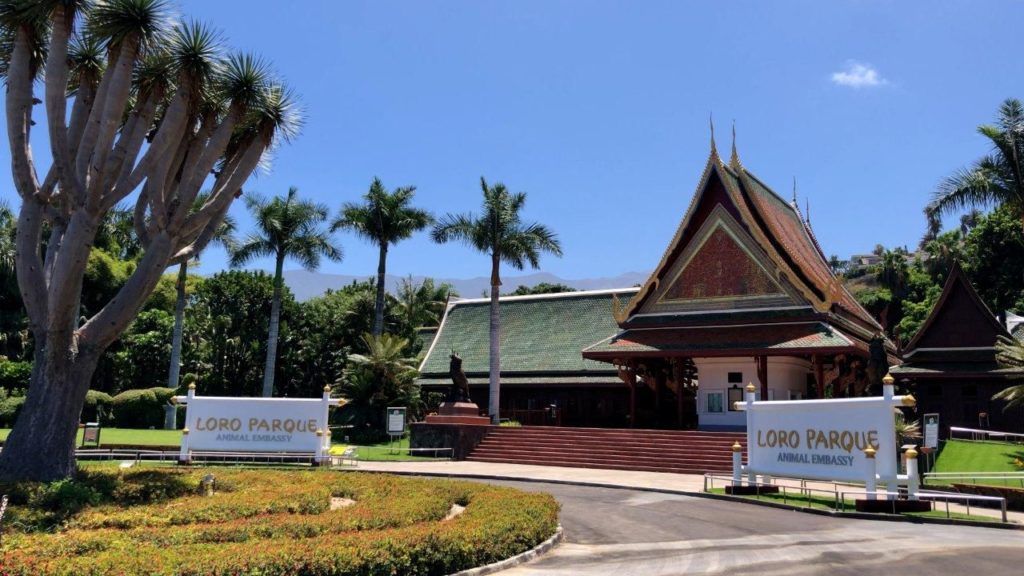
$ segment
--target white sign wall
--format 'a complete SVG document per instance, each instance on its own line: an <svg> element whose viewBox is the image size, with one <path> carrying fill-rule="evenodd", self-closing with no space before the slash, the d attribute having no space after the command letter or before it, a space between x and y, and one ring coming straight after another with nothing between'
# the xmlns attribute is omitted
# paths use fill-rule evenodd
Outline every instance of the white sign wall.
<svg viewBox="0 0 1024 576"><path fill-rule="evenodd" d="M211 397L196 396L190 388L188 396L175 398L186 405L185 429L182 437L181 460L189 460L191 451L230 452L266 452L313 453L319 458L329 446L328 423L328 406L339 404L339 400L331 400L326 389L323 398L317 399Z"/></svg>
<svg viewBox="0 0 1024 576"><path fill-rule="evenodd" d="M866 464L864 451L870 444L876 451L877 474L883 479L896 477L897 458L893 407L898 404L898 398L871 397L835 400L807 400L756 402L747 405L748 467L760 474L830 480L863 481Z"/></svg>

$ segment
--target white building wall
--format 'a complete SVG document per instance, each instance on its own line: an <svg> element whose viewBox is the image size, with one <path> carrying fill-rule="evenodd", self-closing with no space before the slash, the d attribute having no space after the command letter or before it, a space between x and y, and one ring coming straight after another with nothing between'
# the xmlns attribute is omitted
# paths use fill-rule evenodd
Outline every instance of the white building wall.
<svg viewBox="0 0 1024 576"><path fill-rule="evenodd" d="M725 358L695 358L698 385L697 404L699 429L745 429L745 416L743 411L729 410L729 389L736 386L740 392L733 392L734 399L742 400L742 392L749 383L754 383L759 401L761 390L753 357L729 357ZM802 398L806 391L807 376L812 370L810 362L802 359L786 357L768 357L767 371L769 400L784 400ZM741 381L735 384L728 381L729 373L742 373Z"/></svg>

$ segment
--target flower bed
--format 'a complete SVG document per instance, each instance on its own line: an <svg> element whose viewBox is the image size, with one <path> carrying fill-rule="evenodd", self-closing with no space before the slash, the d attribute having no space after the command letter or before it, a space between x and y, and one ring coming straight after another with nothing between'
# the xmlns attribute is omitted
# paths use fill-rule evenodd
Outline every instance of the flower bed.
<svg viewBox="0 0 1024 576"><path fill-rule="evenodd" d="M379 574L442 575L504 559L535 546L555 533L558 506L550 496L467 482L417 479L352 472L215 469L153 469L128 472L90 471L73 480L53 484L0 487L12 497L0 552L0 575L152 575L156 574L209 575L374 575ZM208 472L216 476L216 490L213 496L200 496L199 482ZM353 499L353 505L331 510L331 497ZM466 507L464 512L449 520L444 519L454 503Z"/></svg>

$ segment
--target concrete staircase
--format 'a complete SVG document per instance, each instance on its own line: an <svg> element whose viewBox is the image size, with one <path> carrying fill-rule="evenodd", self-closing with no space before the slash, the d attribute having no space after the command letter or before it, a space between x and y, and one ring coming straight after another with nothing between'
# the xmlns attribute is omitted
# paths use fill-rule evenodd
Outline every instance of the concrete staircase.
<svg viewBox="0 0 1024 576"><path fill-rule="evenodd" d="M732 465L732 445L738 441L746 449L746 433L551 427L523 427L493 427L466 459L472 461L661 472L702 474L706 472L730 473Z"/></svg>

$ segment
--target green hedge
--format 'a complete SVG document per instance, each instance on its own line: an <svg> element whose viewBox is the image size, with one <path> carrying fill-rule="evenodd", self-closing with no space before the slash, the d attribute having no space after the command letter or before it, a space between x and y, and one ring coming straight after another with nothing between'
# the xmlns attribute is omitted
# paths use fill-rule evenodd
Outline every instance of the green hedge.
<svg viewBox="0 0 1024 576"><path fill-rule="evenodd" d="M212 469L144 469L126 472L92 471L74 480L45 485L0 486L12 496L11 519L0 553L0 576L185 574L189 575L331 576L340 575L441 575L491 563L528 550L552 536L557 528L558 505L551 496L478 483L324 471ZM216 477L216 491L212 497L196 496L199 480L210 472ZM332 498L351 498L355 504L331 510ZM452 520L445 518L455 503L466 508Z"/></svg>
<svg viewBox="0 0 1024 576"><path fill-rule="evenodd" d="M31 362L20 362L5 360L0 360L0 389L4 389L9 391L19 389L25 389L29 386L32 368Z"/></svg>
<svg viewBox="0 0 1024 576"><path fill-rule="evenodd" d="M112 405L117 426L123 428L162 428L164 421L164 408L167 404L169 399L175 395L175 389L169 388L156 387L152 388L128 390L113 397Z"/></svg>
<svg viewBox="0 0 1024 576"><path fill-rule="evenodd" d="M99 421L102 425L109 426L114 424L115 420L113 408L113 399L110 395L103 392L93 390L89 390L86 395L81 417L81 422L95 422Z"/></svg>
<svg viewBox="0 0 1024 576"><path fill-rule="evenodd" d="M4 389L0 388L0 428L12 428L25 400L23 390L17 390L10 392Z"/></svg>

